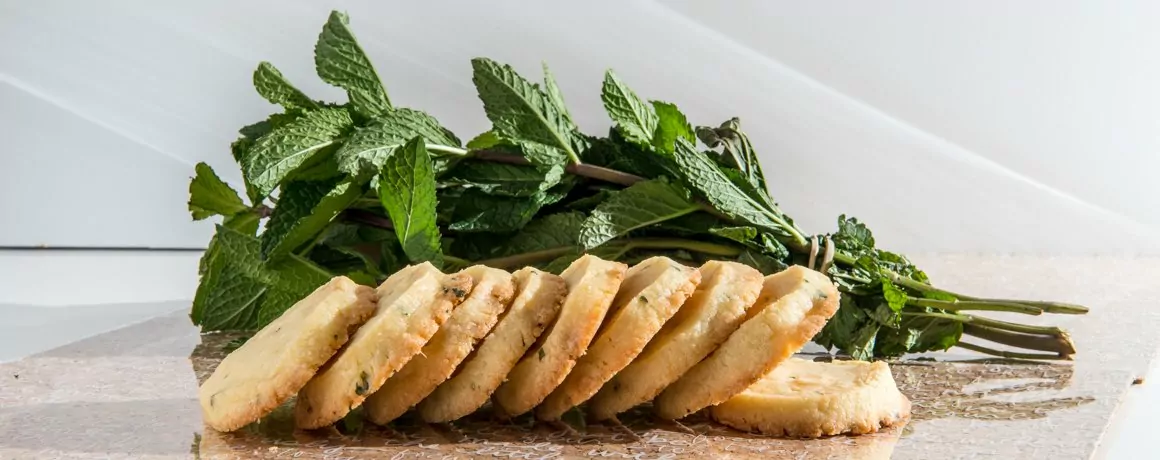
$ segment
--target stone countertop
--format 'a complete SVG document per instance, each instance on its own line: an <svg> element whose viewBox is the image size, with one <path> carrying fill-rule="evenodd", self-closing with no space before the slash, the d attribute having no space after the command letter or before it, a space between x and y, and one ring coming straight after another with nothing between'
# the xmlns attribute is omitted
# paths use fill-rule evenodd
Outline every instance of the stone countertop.
<svg viewBox="0 0 1160 460"><path fill-rule="evenodd" d="M478 417L448 426L430 426L404 422L387 429L368 426L344 426L344 431L302 433L290 429L285 415L277 412L262 423L228 435L203 427L196 399L196 385L216 364L228 335L199 336L182 311L0 365L0 458L345 458L417 458L518 456L522 458L599 456L627 458L722 457L805 458L1091 458L1123 396L1135 379L1146 374L1160 344L1160 258L1064 258L960 256L915 257L941 288L993 297L1017 297L1070 301L1092 307L1087 316L1048 315L1032 319L1069 329L1079 350L1074 363L1020 364L976 361L979 356L959 349L929 355L938 361L909 358L891 364L900 388L914 403L914 416L908 424L871 436L830 438L819 440L783 440L749 436L693 418L680 426L660 424L642 415L624 417L624 426L586 425L548 427L528 423L502 424Z"/></svg>

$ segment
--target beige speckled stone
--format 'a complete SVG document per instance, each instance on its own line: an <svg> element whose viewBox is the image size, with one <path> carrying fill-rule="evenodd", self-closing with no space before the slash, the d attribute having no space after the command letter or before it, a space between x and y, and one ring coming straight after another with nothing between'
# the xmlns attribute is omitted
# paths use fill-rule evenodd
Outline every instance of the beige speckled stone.
<svg viewBox="0 0 1160 460"><path fill-rule="evenodd" d="M1055 258L958 255L914 258L941 287L986 296L1056 299L1089 305L1093 311L1085 316L1046 315L1031 320L1069 328L1079 350L1074 363L1034 365L969 362L980 356L963 350L932 354L939 362L909 360L891 364L896 381L915 406L910 424L869 436L798 440L772 439L738 433L694 415L683 427L651 419L641 407L620 418L625 425L579 425L574 418L565 417L577 430L533 423L499 424L481 414L447 426L423 425L407 417L387 429L365 425L356 437L333 432L294 432L291 413L283 407L261 423L227 435L203 427L195 399L197 382L214 367L229 336L208 335L201 341L183 313L172 315L82 341L16 362L0 364L0 458L194 458L381 458L419 458L515 456L521 458L571 457L710 458L1024 458L1085 459L1091 455L1132 378L1145 374L1160 344L1160 258Z"/></svg>

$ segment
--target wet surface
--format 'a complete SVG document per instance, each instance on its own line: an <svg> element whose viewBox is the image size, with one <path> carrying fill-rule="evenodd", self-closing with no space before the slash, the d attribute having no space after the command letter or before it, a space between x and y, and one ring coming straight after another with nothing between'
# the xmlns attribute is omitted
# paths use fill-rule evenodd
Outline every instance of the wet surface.
<svg viewBox="0 0 1160 460"><path fill-rule="evenodd" d="M997 296L1044 292L1064 292L1059 297L1091 305L1094 313L1084 317L1051 317L1043 318L1071 330L1080 350L1075 363L1035 364L976 360L980 356L960 351L934 354L938 361L911 359L890 364L900 390L912 400L914 414L905 426L893 427L873 435L805 440L777 439L741 433L695 416L678 425L655 420L644 407L620 418L623 425L584 424L579 416L569 416L567 425L538 424L527 418L501 423L484 411L450 425L426 425L407 418L386 428L360 423L357 416L331 429L309 432L294 430L288 406L235 433L221 434L203 425L196 398L197 385L212 371L234 337L228 334L199 336L183 311L0 366L0 458L549 458L588 457L617 458L1030 458L1085 459L1091 457L1124 391L1147 369L1160 342L1160 286L1146 282L1160 267L1160 261L1128 259L1101 264L1067 265L1046 259L950 259L946 262L959 276L947 287ZM1015 284L986 277L1001 268L1009 278L1033 281Z"/></svg>

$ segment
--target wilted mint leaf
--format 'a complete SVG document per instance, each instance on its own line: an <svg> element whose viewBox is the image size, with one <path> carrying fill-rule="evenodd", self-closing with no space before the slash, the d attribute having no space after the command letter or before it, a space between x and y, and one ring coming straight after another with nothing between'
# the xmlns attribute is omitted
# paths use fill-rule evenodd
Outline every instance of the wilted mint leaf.
<svg viewBox="0 0 1160 460"><path fill-rule="evenodd" d="M189 191L190 195L188 206L194 220L201 220L214 215L231 216L247 209L240 197L230 186L220 179L208 164L201 162L195 166L196 175L190 182Z"/></svg>
<svg viewBox="0 0 1160 460"><path fill-rule="evenodd" d="M500 64L485 58L472 59L474 82L488 118L492 121L495 131L503 138L518 145L530 161L539 165L550 166L566 164L570 161L578 163L578 154L575 147L582 139L562 108L557 106L548 95L519 75L509 66Z"/></svg>
<svg viewBox="0 0 1160 460"><path fill-rule="evenodd" d="M399 151L387 158L380 173L379 196L393 224L403 250L411 262L430 261L438 267L442 265L441 240L440 232L436 222L436 184L432 162L421 137L416 137L404 145Z"/></svg>
<svg viewBox="0 0 1160 460"><path fill-rule="evenodd" d="M315 47L315 61L317 73L323 81L346 90L351 104L357 112L369 118L374 118L388 111L392 107L386 91L373 66L351 31L348 19L344 13L333 11L324 27Z"/></svg>
<svg viewBox="0 0 1160 460"><path fill-rule="evenodd" d="M260 138L245 154L242 160L243 175L259 197L264 198L296 169L306 163L323 149L330 146L353 125L350 116L344 109L322 109L305 114L289 123L276 128Z"/></svg>
<svg viewBox="0 0 1160 460"><path fill-rule="evenodd" d="M605 75L601 96L607 113L625 138L639 145L646 147L650 147L658 122L657 115L649 104L639 97L609 69Z"/></svg>
<svg viewBox="0 0 1160 460"><path fill-rule="evenodd" d="M701 207L692 201L687 190L662 180L650 180L637 183L623 190L614 193L609 199L598 205L585 222L580 233L579 241L584 248L591 249L636 229L658 223L697 211Z"/></svg>
<svg viewBox="0 0 1160 460"><path fill-rule="evenodd" d="M270 63L263 60L253 74L253 83L258 93L271 103L280 105L286 109L319 109L319 104L311 99L287 81L280 71Z"/></svg>

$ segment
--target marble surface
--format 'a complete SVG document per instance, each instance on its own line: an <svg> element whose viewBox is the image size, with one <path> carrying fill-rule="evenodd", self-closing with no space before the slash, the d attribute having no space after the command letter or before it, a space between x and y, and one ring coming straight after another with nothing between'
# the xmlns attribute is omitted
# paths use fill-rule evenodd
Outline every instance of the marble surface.
<svg viewBox="0 0 1160 460"><path fill-rule="evenodd" d="M1080 352L1073 363L1041 364L979 363L978 356L959 350L931 355L938 361L910 359L891 365L900 387L915 403L913 419L906 425L872 436L831 438L813 441L754 438L694 419L681 427L655 424L646 418L625 417L625 427L574 424L571 428L500 424L477 418L445 428L402 423L387 430L366 426L311 433L291 431L278 411L263 423L226 436L203 426L195 398L198 381L217 362L224 337L199 336L182 311L0 365L0 458L393 458L595 456L630 458L698 457L831 458L1091 458L1132 380L1145 375L1160 343L1160 286L1155 282L1160 260L1152 258L1067 258L946 256L917 260L941 286L987 296L1050 298L1088 304L1093 311L1085 316L1046 316L1035 319L1069 328Z"/></svg>

